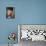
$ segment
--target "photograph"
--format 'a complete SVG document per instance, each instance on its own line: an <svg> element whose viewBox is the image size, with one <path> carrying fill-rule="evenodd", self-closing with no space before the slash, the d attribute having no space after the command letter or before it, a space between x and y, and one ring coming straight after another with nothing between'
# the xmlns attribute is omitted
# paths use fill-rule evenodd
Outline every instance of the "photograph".
<svg viewBox="0 0 46 46"><path fill-rule="evenodd" d="M30 46L35 43L37 46L38 42L40 46L41 44L40 43L44 44L42 43L46 42L46 25L42 24L44 25L38 24L18 24L18 39L19 37L20 46L28 46L26 45Z"/></svg>
<svg viewBox="0 0 46 46"><path fill-rule="evenodd" d="M15 17L15 10L14 12L15 8L13 7L6 7L6 18L9 19L14 19Z"/></svg>

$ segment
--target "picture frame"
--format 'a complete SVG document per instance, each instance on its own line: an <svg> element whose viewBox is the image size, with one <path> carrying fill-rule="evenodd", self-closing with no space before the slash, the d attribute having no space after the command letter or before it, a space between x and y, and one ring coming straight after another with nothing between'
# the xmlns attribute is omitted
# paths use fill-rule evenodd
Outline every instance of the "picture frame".
<svg viewBox="0 0 46 46"><path fill-rule="evenodd" d="M6 19L14 19L15 17L15 7L6 7Z"/></svg>

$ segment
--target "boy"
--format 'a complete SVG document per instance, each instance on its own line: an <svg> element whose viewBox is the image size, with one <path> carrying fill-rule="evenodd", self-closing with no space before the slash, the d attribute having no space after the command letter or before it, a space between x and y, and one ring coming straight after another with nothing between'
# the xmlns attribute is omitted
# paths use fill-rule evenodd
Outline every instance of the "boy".
<svg viewBox="0 0 46 46"><path fill-rule="evenodd" d="M7 8L6 18L10 18L8 19L13 18L14 18L13 8L11 7L7 7Z"/></svg>

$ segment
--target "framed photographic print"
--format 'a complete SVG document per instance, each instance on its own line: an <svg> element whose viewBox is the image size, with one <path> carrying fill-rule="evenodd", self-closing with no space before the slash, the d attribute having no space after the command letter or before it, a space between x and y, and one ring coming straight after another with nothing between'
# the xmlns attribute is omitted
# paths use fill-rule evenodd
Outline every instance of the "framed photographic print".
<svg viewBox="0 0 46 46"><path fill-rule="evenodd" d="M6 18L9 19L14 19L15 17L15 8L13 7L6 7Z"/></svg>
<svg viewBox="0 0 46 46"><path fill-rule="evenodd" d="M46 25L42 24L19 24L18 27L18 38L20 39L19 42L22 40L26 40L37 41L46 41ZM20 37L19 38L19 36L20 36Z"/></svg>

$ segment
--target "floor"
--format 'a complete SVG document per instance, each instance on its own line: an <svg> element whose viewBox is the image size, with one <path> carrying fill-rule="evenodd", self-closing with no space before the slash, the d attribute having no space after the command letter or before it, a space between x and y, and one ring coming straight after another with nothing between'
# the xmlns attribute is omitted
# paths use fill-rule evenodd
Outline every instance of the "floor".
<svg viewBox="0 0 46 46"><path fill-rule="evenodd" d="M25 41L26 40L21 40L20 45L21 46L46 46L46 42L44 41L34 41L32 42L31 40Z"/></svg>
<svg viewBox="0 0 46 46"><path fill-rule="evenodd" d="M0 44L0 46L8 46L8 44ZM14 44L16 45L9 45L12 46L18 46L18 44Z"/></svg>
<svg viewBox="0 0 46 46"><path fill-rule="evenodd" d="M44 41L36 41L32 42L31 40L25 41L27 40L21 40L19 44L15 44L14 46L46 46L46 42ZM0 46L9 46L6 44L0 44ZM11 45L10 44L10 46L11 46Z"/></svg>

